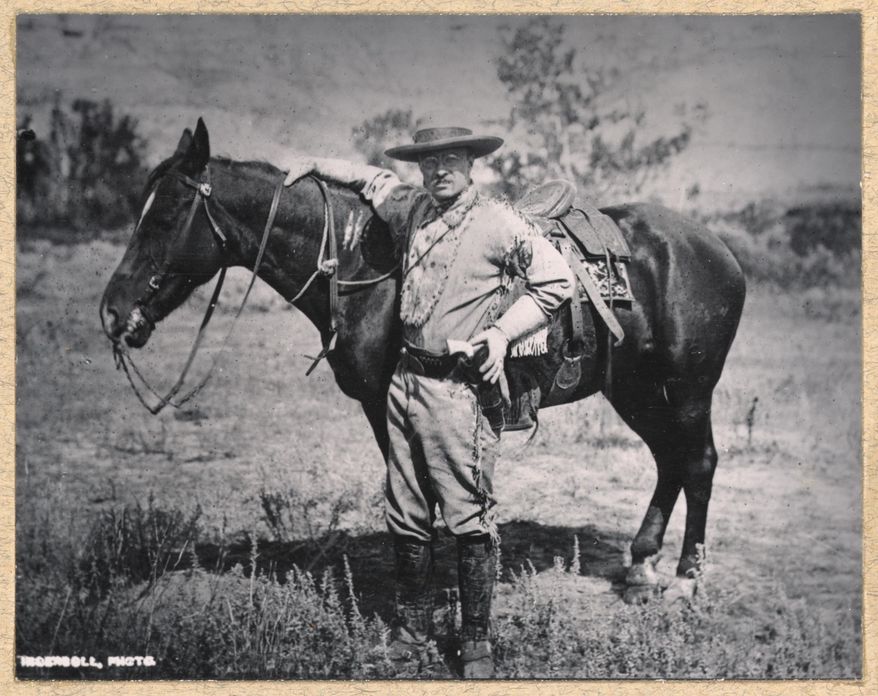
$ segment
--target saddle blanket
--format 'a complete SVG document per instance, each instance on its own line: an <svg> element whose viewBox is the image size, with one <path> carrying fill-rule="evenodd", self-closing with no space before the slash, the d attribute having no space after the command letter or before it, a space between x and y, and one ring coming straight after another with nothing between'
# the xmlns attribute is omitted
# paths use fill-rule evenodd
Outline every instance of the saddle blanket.
<svg viewBox="0 0 878 696"><path fill-rule="evenodd" d="M579 261L599 289L602 299L608 302L612 299L613 305L630 303L634 300L627 270L627 263L619 260L611 260L612 274L607 273L607 259L590 259L580 258ZM580 299L585 301L590 299L583 287L579 284L580 292Z"/></svg>

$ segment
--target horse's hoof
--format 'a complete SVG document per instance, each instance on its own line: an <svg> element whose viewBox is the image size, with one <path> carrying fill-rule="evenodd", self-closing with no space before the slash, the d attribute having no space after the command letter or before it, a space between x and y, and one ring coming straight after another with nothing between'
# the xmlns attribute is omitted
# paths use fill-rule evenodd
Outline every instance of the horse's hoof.
<svg viewBox="0 0 878 696"><path fill-rule="evenodd" d="M660 580L656 568L658 562L660 558L660 553L646 558L641 562L633 563L627 571L625 579L626 588L623 594L623 600L628 604L643 604L648 602L659 595L661 591Z"/></svg>
<svg viewBox="0 0 878 696"><path fill-rule="evenodd" d="M658 585L660 581L656 568L656 566L660 558L660 554L658 554L645 558L642 562L634 563L628 568L625 579L625 583L629 586L652 585Z"/></svg>
<svg viewBox="0 0 878 696"><path fill-rule="evenodd" d="M694 597L697 587L697 582L695 578L681 577L677 576L670 583L664 593L662 599L665 604L670 605L678 603L686 605L690 604Z"/></svg>
<svg viewBox="0 0 878 696"><path fill-rule="evenodd" d="M661 592L660 586L656 584L652 585L642 584L644 585L631 585L627 586L622 596L624 603L631 605L639 605L646 604L656 599L660 596Z"/></svg>

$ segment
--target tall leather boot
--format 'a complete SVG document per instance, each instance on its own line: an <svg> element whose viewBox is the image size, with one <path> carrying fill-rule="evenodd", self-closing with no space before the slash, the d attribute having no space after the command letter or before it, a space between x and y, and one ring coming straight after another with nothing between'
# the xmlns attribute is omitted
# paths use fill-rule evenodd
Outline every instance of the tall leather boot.
<svg viewBox="0 0 878 696"><path fill-rule="evenodd" d="M430 659L426 653L432 620L432 593L433 551L431 543L407 537L395 536L394 543L396 574L396 589L395 594L396 614L392 629L391 643L388 649L388 657L395 662L405 662L415 659L422 661Z"/></svg>
<svg viewBox="0 0 878 696"><path fill-rule="evenodd" d="M468 679L489 679L494 677L494 669L489 630L493 589L496 571L496 552L491 538L487 535L468 538L458 538L458 569L462 622L460 652L463 670L463 678Z"/></svg>

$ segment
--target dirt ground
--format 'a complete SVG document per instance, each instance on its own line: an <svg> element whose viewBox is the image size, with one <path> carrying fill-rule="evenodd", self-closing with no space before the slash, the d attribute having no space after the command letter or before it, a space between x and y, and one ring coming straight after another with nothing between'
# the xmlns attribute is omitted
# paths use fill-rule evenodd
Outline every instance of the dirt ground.
<svg viewBox="0 0 878 696"><path fill-rule="evenodd" d="M342 512L337 529L357 537L359 549L349 548L367 609L386 610L377 591L390 576L381 555L382 531L380 500L383 466L367 425L356 404L340 394L325 363L308 379L303 374L319 345L317 333L304 318L261 286L236 330L210 384L187 411L151 416L139 405L113 360L98 320L98 298L123 249L97 241L89 245L64 247L34 242L20 248L17 261L17 380L16 487L18 520L47 503L76 526L101 507L146 500L151 492L159 504L186 509L201 504L207 528L268 536L259 493L295 490L320 502L297 532L317 534L330 530L320 508L345 495L355 502ZM778 585L827 617L861 614L861 377L860 322L856 297L812 292L797 296L751 287L741 327L714 399L714 433L720 457L708 522L707 552L712 582L726 584L745 596L760 596ZM655 471L647 449L598 396L585 402L544 411L536 440L525 448L522 435L506 437L507 456L496 473L505 565L514 568L530 559L538 570L551 568L554 556L571 557L575 535L581 547L582 570L572 589L571 611L603 612L621 601L616 587L628 549L652 492ZM160 327L139 362L160 385L168 386L183 363L206 299L201 292ZM218 346L247 278L235 273L223 308L211 328L211 345ZM667 534L662 572L672 574L681 543L685 501L681 498ZM451 584L451 548L440 561L445 582ZM504 591L501 586L498 611L504 612Z"/></svg>

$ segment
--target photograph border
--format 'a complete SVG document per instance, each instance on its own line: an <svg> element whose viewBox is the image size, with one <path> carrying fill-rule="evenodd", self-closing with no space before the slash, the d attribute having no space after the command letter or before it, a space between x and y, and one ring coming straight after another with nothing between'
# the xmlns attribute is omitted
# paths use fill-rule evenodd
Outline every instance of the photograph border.
<svg viewBox="0 0 878 696"><path fill-rule="evenodd" d="M559 0L495 0L489 4L472 1L362 0L243 0L235 1L213 0L8 0L0 8L3 27L0 81L0 252L0 443L0 693L179 694L422 694L641 694L660 690L662 694L829 694L878 693L878 655L875 650L878 559L875 542L878 514L876 399L868 396L878 393L878 355L874 346L878 324L878 244L876 206L878 195L871 183L875 169L878 126L876 88L878 45L878 9L864 0L741 1L727 0L606 0L602 2ZM863 584L863 679L840 681L500 681L473 684L460 681L208 681L19 681L14 676L15 481L15 277L16 15L33 14L391 14L576 14L717 14L751 15L857 13L862 15L862 96L863 152L861 185L863 194L862 320Z"/></svg>

